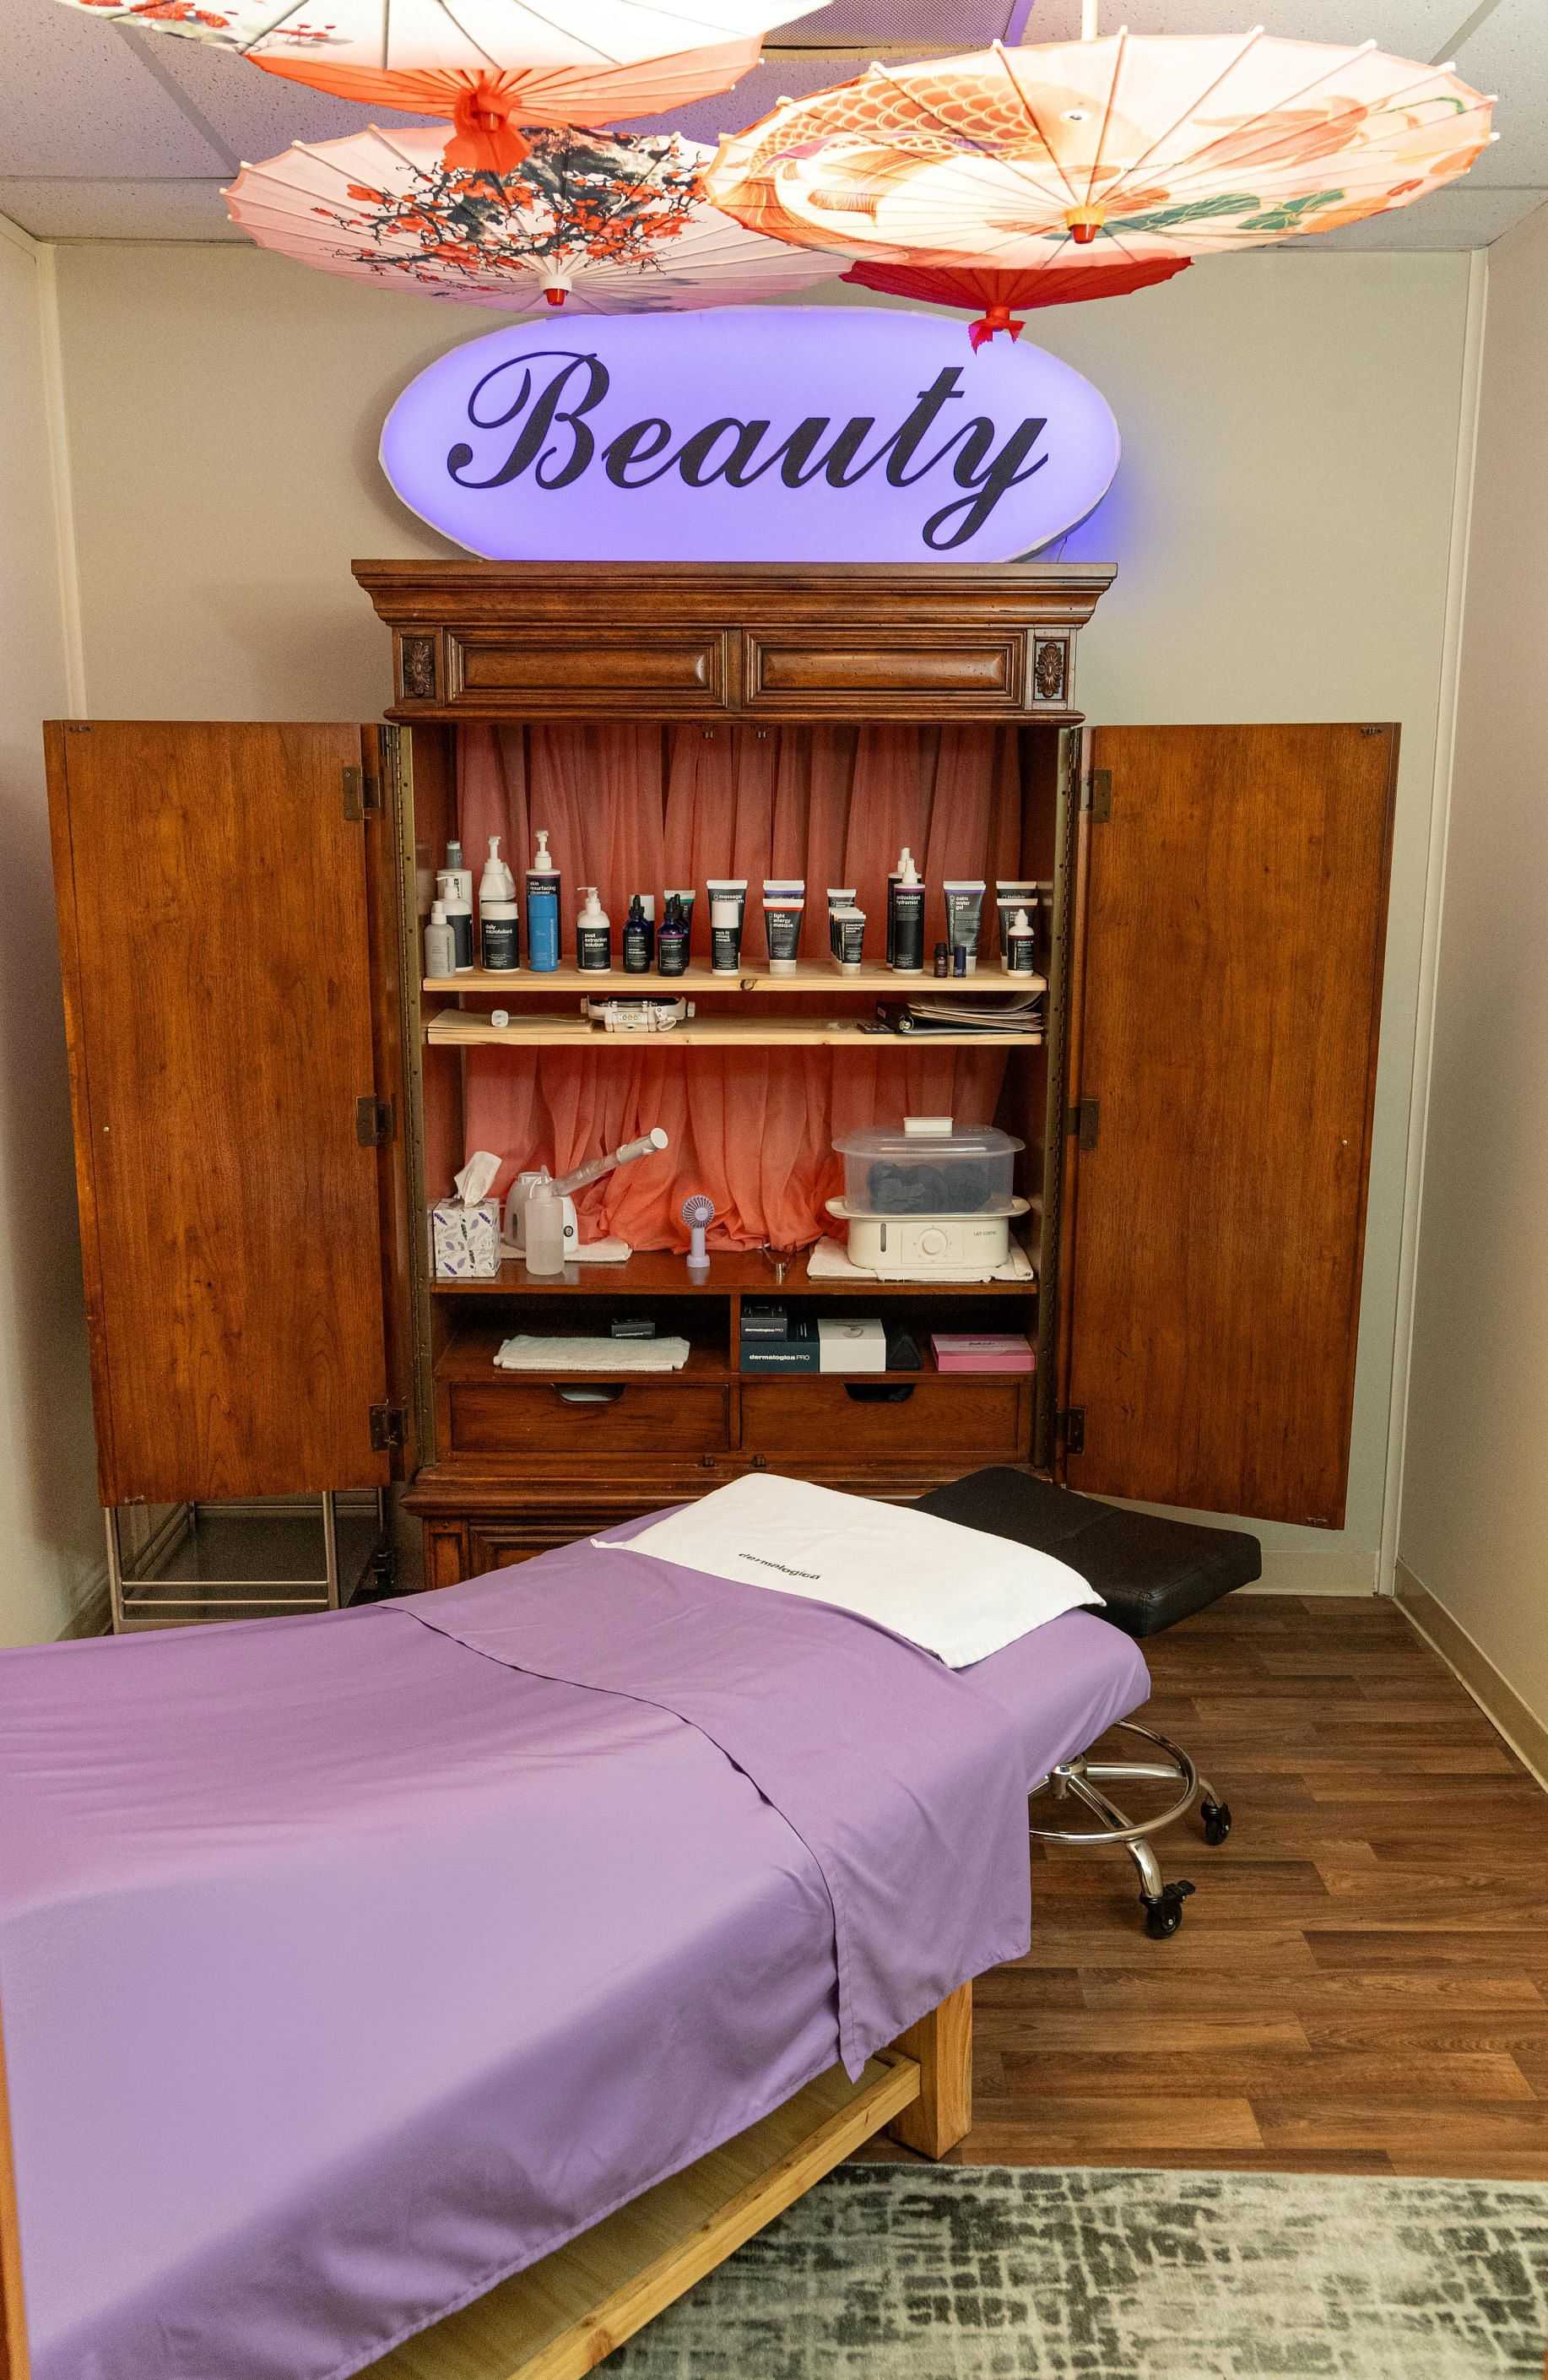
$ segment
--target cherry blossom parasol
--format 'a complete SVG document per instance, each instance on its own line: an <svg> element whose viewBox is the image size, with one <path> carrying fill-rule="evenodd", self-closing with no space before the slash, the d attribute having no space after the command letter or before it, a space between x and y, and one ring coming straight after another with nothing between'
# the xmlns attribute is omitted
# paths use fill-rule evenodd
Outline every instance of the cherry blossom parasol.
<svg viewBox="0 0 1548 2380"><path fill-rule="evenodd" d="M841 276L847 283L925 302L975 310L977 318L968 328L974 351L1001 331L1017 339L1023 326L1011 313L1123 295L1169 280L1189 268L1191 259L1181 256L1143 263L1109 260L1086 267L1049 263L1021 271L999 271L962 265L857 261Z"/></svg>
<svg viewBox="0 0 1548 2380"><path fill-rule="evenodd" d="M1489 140L1492 103L1460 81L1450 67L1398 60L1374 49L1246 36L1115 36L869 68L847 84L780 106L747 132L723 140L706 185L713 202L746 225L789 240L849 250L868 260L1022 269L1050 259L1073 269L1236 249L1348 225L1423 196L1465 173Z"/></svg>
<svg viewBox="0 0 1548 2380"><path fill-rule="evenodd" d="M752 301L825 278L834 270L827 257L751 232L704 202L701 173L712 152L674 134L636 137L536 129L524 164L508 176L446 165L436 131L369 131L322 144L301 143L260 165L246 165L226 195L231 218L260 244L326 271L515 312L544 302L585 312L671 310Z"/></svg>
<svg viewBox="0 0 1548 2380"><path fill-rule="evenodd" d="M728 90L758 61L762 32L801 11L784 0L566 0L557 7L536 0L65 0L65 4L103 17L233 49L272 73L362 104L452 118L456 128L446 152L449 164L510 170L526 152L517 124L592 124L662 113Z"/></svg>

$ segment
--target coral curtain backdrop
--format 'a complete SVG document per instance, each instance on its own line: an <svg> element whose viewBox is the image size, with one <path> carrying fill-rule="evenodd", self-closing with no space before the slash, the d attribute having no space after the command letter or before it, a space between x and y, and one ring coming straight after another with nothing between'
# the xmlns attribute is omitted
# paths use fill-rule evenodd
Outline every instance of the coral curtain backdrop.
<svg viewBox="0 0 1548 2380"><path fill-rule="evenodd" d="M816 728L787 736L773 729L569 725L465 729L459 740L459 810L464 847L476 869L494 833L519 880L541 827L562 870L565 943L581 887L595 883L613 925L614 957L630 895L675 885L695 887L692 957L708 962L707 877L744 877L748 882L744 958L762 965L761 880L776 876L805 879L803 956L820 961L827 949L827 887L853 885L867 917L866 956L878 962L884 947L886 874L907 844L927 884L926 954L943 934L942 877L984 876L988 882L981 968L988 990L1000 982L993 915L993 878L1017 873L1020 795L1015 734L990 728ZM716 1202L711 1245L806 1246L823 1231L822 1202L842 1187L833 1133L907 1112L953 1113L960 1124L992 1121L1005 1062L995 1050L855 1053L769 1051L680 1053L625 1042L598 1052L466 1052L465 1110L467 1146L502 1156L501 1193L517 1170L545 1162L558 1173L660 1123L671 1135L672 1161L620 1169L578 1199L583 1240L618 1233L643 1249L687 1246L679 1211L683 1188L704 1189ZM598 988L670 991L671 981L620 975Z"/></svg>

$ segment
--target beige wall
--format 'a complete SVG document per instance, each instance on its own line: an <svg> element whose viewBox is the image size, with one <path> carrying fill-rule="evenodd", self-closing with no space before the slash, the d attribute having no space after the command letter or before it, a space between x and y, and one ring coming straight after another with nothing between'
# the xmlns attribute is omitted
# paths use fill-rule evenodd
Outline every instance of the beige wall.
<svg viewBox="0 0 1548 2380"><path fill-rule="evenodd" d="M1380 1536L1407 1121L1468 285L1465 256L1266 252L1197 267L1162 292L1050 313L1031 334L1089 372L1115 406L1126 444L1116 490L1066 547L1071 558L1116 559L1120 576L1083 643L1082 698L1104 722L1393 718L1404 728L1398 828L1348 1525L1342 1534L1269 1528L1271 1576L1306 1590L1370 1591ZM381 417L402 384L436 353L490 325L424 299L358 287L236 246L62 249L59 273L91 708L97 716L372 717L388 698L387 639L347 573L353 555L425 555L449 550L396 504L374 461Z"/></svg>
<svg viewBox="0 0 1548 2380"><path fill-rule="evenodd" d="M1548 212L1539 212L1490 250L1484 367L1440 954L1400 1545L1403 1563L1457 1621L1544 1728L1548 1728Z"/></svg>
<svg viewBox="0 0 1548 2380"><path fill-rule="evenodd" d="M77 1238L74 1181L39 720L66 709L65 644L44 382L42 307L45 264L41 254L0 226L0 880L5 892L0 938L0 1644L46 1640L62 1633L96 1585L102 1558Z"/></svg>

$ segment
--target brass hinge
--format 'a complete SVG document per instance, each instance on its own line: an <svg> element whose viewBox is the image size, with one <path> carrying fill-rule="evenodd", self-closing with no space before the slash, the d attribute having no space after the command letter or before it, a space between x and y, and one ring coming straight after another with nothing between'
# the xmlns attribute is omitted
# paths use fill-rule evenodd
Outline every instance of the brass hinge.
<svg viewBox="0 0 1548 2380"><path fill-rule="evenodd" d="M1061 1417L1061 1426L1066 1453L1077 1457L1084 1452L1084 1408L1071 1407Z"/></svg>
<svg viewBox="0 0 1548 2380"><path fill-rule="evenodd" d="M1112 771L1104 769L1092 771L1086 780L1084 806L1093 822L1108 822L1112 810Z"/></svg>
<svg viewBox="0 0 1548 2380"><path fill-rule="evenodd" d="M379 816L382 813L379 781L358 765L349 764L341 769L343 815L347 822L360 822L367 815Z"/></svg>
<svg viewBox="0 0 1548 2380"><path fill-rule="evenodd" d="M406 1417L405 1408L384 1402L371 1405L369 1410L369 1441L372 1451L386 1451L402 1450L405 1442Z"/></svg>
<svg viewBox="0 0 1548 2380"><path fill-rule="evenodd" d="M368 1094L357 1099L355 1106L357 1140L364 1148L382 1147L392 1139L394 1123L394 1108L392 1099L383 1100Z"/></svg>
<svg viewBox="0 0 1548 2380"><path fill-rule="evenodd" d="M1071 1105L1067 1113L1067 1134L1076 1137L1081 1151L1091 1151L1097 1144L1100 1123L1100 1104L1097 1099L1088 1098Z"/></svg>

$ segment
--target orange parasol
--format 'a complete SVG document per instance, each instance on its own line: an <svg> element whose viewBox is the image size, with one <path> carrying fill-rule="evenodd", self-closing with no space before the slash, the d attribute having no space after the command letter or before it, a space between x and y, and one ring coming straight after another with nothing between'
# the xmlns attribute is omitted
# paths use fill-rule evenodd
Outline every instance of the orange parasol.
<svg viewBox="0 0 1548 2380"><path fill-rule="evenodd" d="M1145 263L1108 261L1090 268L1046 264L1035 270L1002 272L976 267L858 261L841 277L848 283L930 303L976 310L978 318L968 328L974 351L1001 331L1019 338L1023 324L1012 319L1012 310L1020 311L1124 295L1169 280L1189 267L1191 259L1179 257Z"/></svg>
<svg viewBox="0 0 1548 2380"><path fill-rule="evenodd" d="M782 0L567 0L562 8L533 0L64 0L97 15L233 49L271 72L359 103L453 119L455 129L445 153L449 164L509 171L527 152L517 124L594 124L662 113L728 90L757 62L763 31L800 11Z"/></svg>
<svg viewBox="0 0 1548 2380"><path fill-rule="evenodd" d="M524 165L507 176L446 165L438 132L371 130L320 145L301 143L260 165L246 165L226 195L230 217L260 244L326 271L516 313L545 302L584 312L668 310L749 301L811 284L832 272L828 258L752 233L704 202L700 177L712 152L673 134L635 137L535 128Z"/></svg>
<svg viewBox="0 0 1548 2380"><path fill-rule="evenodd" d="M1122 259L1139 264L1276 241L1347 225L1421 197L1465 173L1489 140L1492 103L1460 81L1451 68L1401 61L1375 50L1247 36L1149 37L1118 35L895 66L875 64L849 83L779 107L747 132L724 140L706 184L712 201L746 225L792 241L850 250L870 260L1023 269L1048 261L1081 271Z"/></svg>

